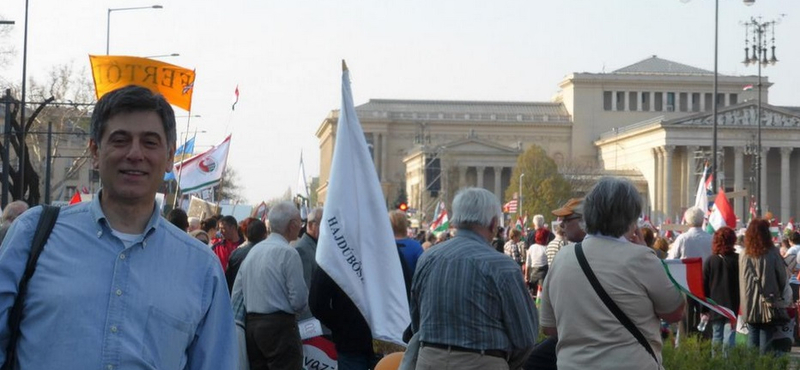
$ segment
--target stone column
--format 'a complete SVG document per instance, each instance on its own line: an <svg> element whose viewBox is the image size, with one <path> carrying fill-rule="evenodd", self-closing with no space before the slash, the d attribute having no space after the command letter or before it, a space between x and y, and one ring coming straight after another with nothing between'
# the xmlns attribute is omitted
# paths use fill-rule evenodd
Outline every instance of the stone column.
<svg viewBox="0 0 800 370"><path fill-rule="evenodd" d="M767 183L768 185L767 176L767 159L770 147L761 147L762 150L760 158L760 170L761 182L760 180L761 188L760 195L761 205L760 203L762 217L768 208L767 193Z"/></svg>
<svg viewBox="0 0 800 370"><path fill-rule="evenodd" d="M480 188L484 188L484 176L485 166L477 166L476 169L477 180L476 183L476 187Z"/></svg>
<svg viewBox="0 0 800 370"><path fill-rule="evenodd" d="M381 182L386 182L386 174L388 170L387 155L388 150L387 145L387 134L380 134L381 138L380 143L381 167L380 176Z"/></svg>
<svg viewBox="0 0 800 370"><path fill-rule="evenodd" d="M630 95L626 90L623 95L624 103L624 111L630 111Z"/></svg>
<svg viewBox="0 0 800 370"><path fill-rule="evenodd" d="M643 98L642 100L643 93L642 91L638 91L637 94L637 111L643 111L642 102Z"/></svg>
<svg viewBox="0 0 800 370"><path fill-rule="evenodd" d="M781 216L780 220L784 223L788 222L790 217L791 203L790 174L790 159L793 148L791 147L780 147L781 159L781 193L780 206Z"/></svg>
<svg viewBox="0 0 800 370"><path fill-rule="evenodd" d="M695 181L695 153L698 149L698 146L686 146L686 155L687 179L687 204L689 208L694 204L696 195L697 185Z"/></svg>
<svg viewBox="0 0 800 370"><path fill-rule="evenodd" d="M668 216L672 214L672 203L673 197L672 190L673 190L671 185L673 176L672 162L675 146L668 145L663 148L664 152L664 175L663 179L664 189L664 211Z"/></svg>
<svg viewBox="0 0 800 370"><path fill-rule="evenodd" d="M459 175L459 188L463 188L468 186L466 180L466 175L468 168L467 166L460 166L458 167Z"/></svg>
<svg viewBox="0 0 800 370"><path fill-rule="evenodd" d="M494 166L494 186L495 194L500 201L502 202L503 198L501 186L501 179L502 171L503 167L498 166Z"/></svg>
<svg viewBox="0 0 800 370"><path fill-rule="evenodd" d="M666 91L662 93L662 105L663 111L669 112L668 111L668 106L667 108L668 102L668 91L667 93Z"/></svg>
<svg viewBox="0 0 800 370"><path fill-rule="evenodd" d="M743 190L744 178L744 167L743 163L744 147L740 146L736 146L734 149L734 191L738 191ZM741 220L745 220L746 210L744 209L745 205L750 203L745 202L746 196L745 198L737 197L734 200L734 212Z"/></svg>
<svg viewBox="0 0 800 370"><path fill-rule="evenodd" d="M617 97L617 93L616 91L612 91L612 111L617 111L617 105L618 101Z"/></svg>
<svg viewBox="0 0 800 370"><path fill-rule="evenodd" d="M661 180L662 176L661 174L663 166L662 165L661 148L654 148L652 149L654 160L654 169L653 196L653 203L652 208L655 210L659 210L663 211L662 206L662 199L661 195L662 193Z"/></svg>
<svg viewBox="0 0 800 370"><path fill-rule="evenodd" d="M700 112L705 112L706 110L705 97L705 93L700 93Z"/></svg>

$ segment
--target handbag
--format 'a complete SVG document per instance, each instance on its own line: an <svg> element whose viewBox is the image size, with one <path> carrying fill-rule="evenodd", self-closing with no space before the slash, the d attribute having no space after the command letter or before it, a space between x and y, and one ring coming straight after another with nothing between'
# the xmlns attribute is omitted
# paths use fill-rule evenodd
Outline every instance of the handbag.
<svg viewBox="0 0 800 370"><path fill-rule="evenodd" d="M651 356L660 368L660 365L653 349L642 333L628 317L611 298L604 289L593 272L583 252L581 243L577 243L575 247L575 252L580 266L595 291L606 306L620 322L635 338Z"/></svg>
<svg viewBox="0 0 800 370"><path fill-rule="evenodd" d="M766 297L764 293L764 281L763 276L758 274L758 272L752 264L752 260L748 258L747 263L749 268L753 269L753 276L757 277L758 281L755 285L757 293L759 297L759 304L761 311L758 317L759 321L753 323L767 324L769 323L779 325L785 324L790 321L790 319L786 308L775 306L775 296Z"/></svg>
<svg viewBox="0 0 800 370"><path fill-rule="evenodd" d="M6 350L6 360L1 369L2 370L10 370L16 368L17 359L16 352L16 344L20 333L19 329L22 316L22 311L27 290L28 282L34 273L38 259L51 232L58 216L60 208L55 206L43 205L43 209L33 239L29 257L27 261L25 271L19 284L18 293L8 318L9 334L10 332L9 341Z"/></svg>

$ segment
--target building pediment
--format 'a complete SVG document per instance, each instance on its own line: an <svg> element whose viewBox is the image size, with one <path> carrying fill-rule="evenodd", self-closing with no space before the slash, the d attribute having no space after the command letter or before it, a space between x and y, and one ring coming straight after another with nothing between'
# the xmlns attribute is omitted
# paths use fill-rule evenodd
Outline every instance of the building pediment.
<svg viewBox="0 0 800 370"><path fill-rule="evenodd" d="M451 153L476 154L480 154L484 153L493 155L504 154L518 156L522 151L518 148L510 147L491 141L474 137L471 137L454 141L441 145L442 149Z"/></svg>
<svg viewBox="0 0 800 370"><path fill-rule="evenodd" d="M754 102L746 102L741 104L727 107L718 111L717 118L717 122L718 126L734 127L737 126L756 126L758 111L758 104ZM762 103L761 114L762 127L800 127L800 115L790 110ZM669 120L664 122L664 126L711 126L713 123L713 115L706 112L685 117Z"/></svg>

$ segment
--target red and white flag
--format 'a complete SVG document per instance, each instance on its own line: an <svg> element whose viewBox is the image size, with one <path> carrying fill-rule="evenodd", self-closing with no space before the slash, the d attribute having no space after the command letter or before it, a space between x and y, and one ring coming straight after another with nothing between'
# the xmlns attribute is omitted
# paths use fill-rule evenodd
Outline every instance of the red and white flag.
<svg viewBox="0 0 800 370"><path fill-rule="evenodd" d="M736 217L729 202L725 193L724 189L720 188L711 211L708 221L715 231L724 226L732 228L736 228Z"/></svg>
<svg viewBox="0 0 800 370"><path fill-rule="evenodd" d="M238 84L235 89L233 102L232 105L232 111L235 110L235 107L239 100L239 93Z"/></svg>

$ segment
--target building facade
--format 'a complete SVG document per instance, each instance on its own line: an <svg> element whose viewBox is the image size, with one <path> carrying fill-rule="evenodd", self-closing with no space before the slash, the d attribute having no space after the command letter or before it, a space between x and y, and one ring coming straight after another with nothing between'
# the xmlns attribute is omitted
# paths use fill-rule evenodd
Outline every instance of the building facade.
<svg viewBox="0 0 800 370"><path fill-rule="evenodd" d="M747 85L758 86L756 76L718 76L718 95L714 97L712 72L653 56L610 73L572 73L559 83L560 90L551 102L429 101L411 100L372 100L356 108L389 206L404 191L410 207L425 213L430 212L438 198L449 203L456 189L465 186L480 186L492 191L503 201L517 156L531 145L540 145L561 167L578 167L631 177L642 188L646 211L655 221L673 219L693 204L698 180L706 160L710 160L712 143L711 116L714 99L718 105L718 162L720 183L729 192L741 195L734 198L735 211L740 218L746 213L747 197L753 187L753 148L756 131L757 90L742 90ZM771 211L783 221L800 212L800 196L791 199L791 188L800 184L800 151L792 150L800 138L800 107L772 107L768 102L769 80L762 76L762 210ZM324 202L334 146L338 111L332 111L317 129L321 155L319 201Z"/></svg>

